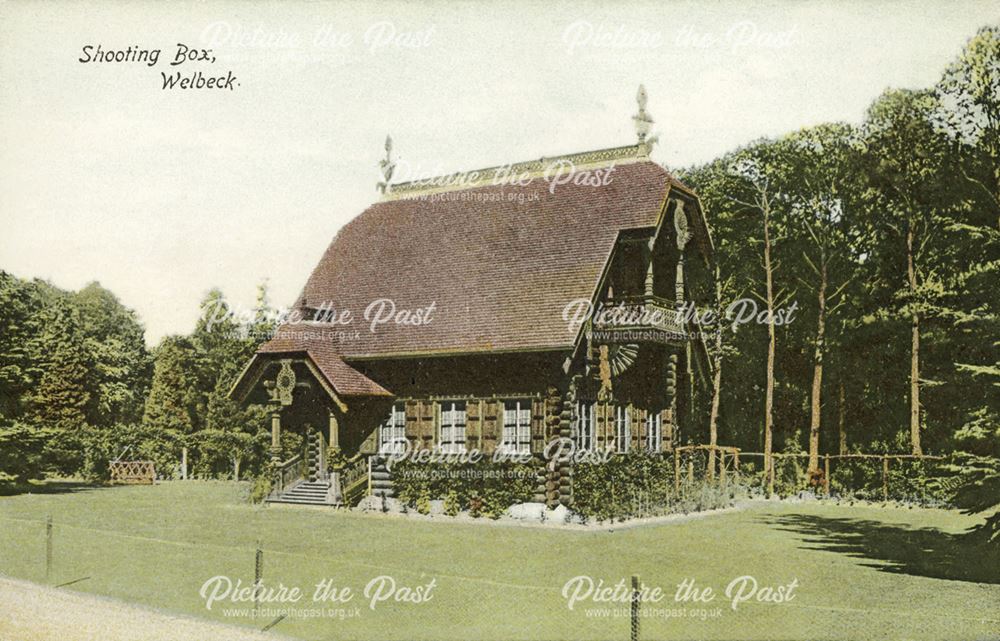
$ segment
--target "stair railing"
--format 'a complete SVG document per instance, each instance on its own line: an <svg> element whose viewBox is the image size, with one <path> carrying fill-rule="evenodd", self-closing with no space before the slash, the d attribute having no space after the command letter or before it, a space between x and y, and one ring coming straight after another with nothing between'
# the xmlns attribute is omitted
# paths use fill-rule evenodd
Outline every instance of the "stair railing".
<svg viewBox="0 0 1000 641"><path fill-rule="evenodd" d="M354 502L355 499L359 499L370 490L370 482L371 468L370 457L361 457L345 466L340 472L341 485L345 503L349 504Z"/></svg>
<svg viewBox="0 0 1000 641"><path fill-rule="evenodd" d="M306 468L304 459L302 455L298 454L284 462L278 464L273 492L275 496L280 495L296 481L305 477Z"/></svg>

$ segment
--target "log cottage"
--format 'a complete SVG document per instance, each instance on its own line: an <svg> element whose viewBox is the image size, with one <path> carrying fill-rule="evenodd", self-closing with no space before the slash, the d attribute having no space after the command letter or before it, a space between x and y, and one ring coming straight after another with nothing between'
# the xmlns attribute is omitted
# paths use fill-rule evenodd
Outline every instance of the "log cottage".
<svg viewBox="0 0 1000 641"><path fill-rule="evenodd" d="M307 281L294 310L308 321L283 325L245 367L231 394L241 401L269 404L276 483L270 500L330 504L354 503L367 493L391 493L391 476L380 463L385 455L406 448L493 452L498 448L540 455L537 499L553 505L572 503L572 462L546 467L540 454L552 439L569 439L580 450L669 452L682 436L693 437L693 396L709 378L710 360L698 332L674 312L692 301L702 308L711 302L711 238L696 194L649 158L648 122L641 93L637 144L526 162L416 182L391 184L393 164L388 140L381 200L340 229ZM301 455L279 461L281 431L301 432L306 443ZM330 466L330 450L342 452L344 465Z"/></svg>

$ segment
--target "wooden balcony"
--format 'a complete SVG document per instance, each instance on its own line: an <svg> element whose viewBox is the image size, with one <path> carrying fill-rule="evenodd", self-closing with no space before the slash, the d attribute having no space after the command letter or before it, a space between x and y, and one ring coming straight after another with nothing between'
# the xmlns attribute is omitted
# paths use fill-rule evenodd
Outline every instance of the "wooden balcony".
<svg viewBox="0 0 1000 641"><path fill-rule="evenodd" d="M688 340L688 335L678 311L680 306L674 301L650 295L628 297L617 297L598 306L594 313L591 323L592 338L599 343L644 343L675 344Z"/></svg>

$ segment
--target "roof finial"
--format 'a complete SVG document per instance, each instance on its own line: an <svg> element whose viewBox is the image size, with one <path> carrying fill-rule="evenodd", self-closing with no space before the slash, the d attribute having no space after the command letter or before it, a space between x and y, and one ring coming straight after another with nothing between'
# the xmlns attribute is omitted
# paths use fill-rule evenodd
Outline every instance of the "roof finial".
<svg viewBox="0 0 1000 641"><path fill-rule="evenodd" d="M390 135L386 135L385 148L386 155L384 159L379 162L379 165L383 180L377 183L377 189L384 194L390 190L390 181L394 172L396 165L392 158L392 140Z"/></svg>
<svg viewBox="0 0 1000 641"><path fill-rule="evenodd" d="M654 120L645 109L648 97L644 86L640 84L637 94L636 99L638 106L638 113L633 116L639 144L642 145L647 143L647 138ZM649 140L650 145L656 140Z"/></svg>

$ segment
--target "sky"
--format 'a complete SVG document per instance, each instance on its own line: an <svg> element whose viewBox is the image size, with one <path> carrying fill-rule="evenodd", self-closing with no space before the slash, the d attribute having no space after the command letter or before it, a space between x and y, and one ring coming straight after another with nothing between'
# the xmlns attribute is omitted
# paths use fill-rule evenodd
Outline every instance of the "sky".
<svg viewBox="0 0 1000 641"><path fill-rule="evenodd" d="M337 229L380 198L375 188L386 134L392 134L400 175L418 177L633 143L636 87L644 83L659 140L652 159L674 169L700 163L757 138L830 121L860 122L868 105L887 87L930 87L979 26L1000 21L1000 1L813 2L416 2L154 3L150 2L0 3L0 268L23 278L44 278L71 290L97 280L140 315L151 346L168 334L190 332L200 312L199 303L210 288L219 286L234 305L252 306L257 285L266 279L274 305L291 305ZM163 89L163 76L233 77L232 89ZM103 51L161 50L157 61L95 61L97 46ZM211 49L204 59L173 64L181 44L186 51Z"/></svg>

